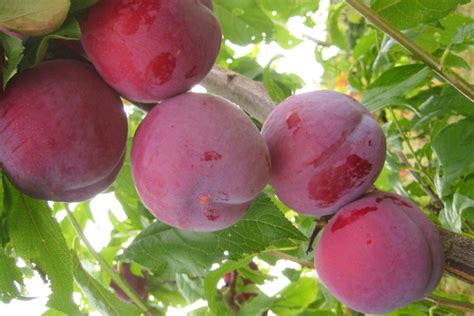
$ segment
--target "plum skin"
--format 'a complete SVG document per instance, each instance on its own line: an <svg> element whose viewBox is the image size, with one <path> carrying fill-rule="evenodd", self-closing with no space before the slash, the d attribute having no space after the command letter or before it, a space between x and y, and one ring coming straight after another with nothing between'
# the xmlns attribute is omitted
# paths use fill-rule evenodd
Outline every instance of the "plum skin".
<svg viewBox="0 0 474 316"><path fill-rule="evenodd" d="M386 151L386 145L383 131L364 106L348 96L337 92L322 90L302 94L288 98L275 108L264 123L262 132L270 151L272 163L270 182L280 200L295 211L307 215L323 216L334 213L341 207L365 193L371 186L383 167Z"/></svg>
<svg viewBox="0 0 474 316"><path fill-rule="evenodd" d="M269 176L270 164L268 149L256 126L237 106L222 98L205 94L186 93L167 100L156 106L145 118L137 130L133 142L131 156L132 173L137 190L144 204L154 216L164 223L180 229L194 231L213 231L225 228L234 224L245 214L252 201L266 185Z"/></svg>
<svg viewBox="0 0 474 316"><path fill-rule="evenodd" d="M133 274L131 268L131 264L124 262L121 266L120 271L120 275L123 279L138 295L142 300L146 300L148 293L148 283L147 274L143 270L145 277L141 277ZM111 285L115 292L118 298L128 303L132 303L131 299L128 296L118 285L115 281L112 280Z"/></svg>
<svg viewBox="0 0 474 316"><path fill-rule="evenodd" d="M0 96L0 161L6 174L15 186L24 193L38 199L71 202L77 202L91 198L109 187L115 179L123 163L127 136L127 119L120 98L100 77L90 65L72 60L56 60L43 63L33 69L27 70L16 76L9 84L4 94Z"/></svg>
<svg viewBox="0 0 474 316"><path fill-rule="evenodd" d="M91 8L81 23L82 36L81 40L88 57L106 82L127 99L143 103L154 103L187 91L205 77L214 64L220 49L222 33L216 18L206 5L196 0L165 1L157 0L102 0Z"/></svg>
<svg viewBox="0 0 474 316"><path fill-rule="evenodd" d="M442 275L444 267L444 257L443 248L439 234L432 223L414 203L407 199L392 193L380 192L372 192L343 207L328 224L318 242L315 254L315 267L321 281L337 299L354 310L370 314L386 313L426 296L436 287Z"/></svg>

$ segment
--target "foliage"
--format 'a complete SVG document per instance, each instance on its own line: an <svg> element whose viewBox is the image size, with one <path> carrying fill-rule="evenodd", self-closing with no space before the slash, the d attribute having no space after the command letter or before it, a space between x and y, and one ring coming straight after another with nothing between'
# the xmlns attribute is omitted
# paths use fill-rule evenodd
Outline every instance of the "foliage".
<svg viewBox="0 0 474 316"><path fill-rule="evenodd" d="M388 144L387 162L375 186L382 189L395 191L416 201L436 223L451 231L474 236L474 108L470 101L435 75L431 69L359 15L342 1L332 0L325 11L327 39L314 42L314 63L319 63L324 69L321 87L345 92L362 101L375 115L386 133ZM269 188L256 200L247 216L234 227L214 233L192 233L176 230L154 220L139 200L131 178L129 155L124 168L110 191L114 192L128 218L120 221L111 211L108 216L113 227L108 245L99 253L111 267L118 260L133 261L149 270L152 298L148 302L157 314L165 313L163 307L190 304L199 299L207 299L209 306L194 312L193 315L230 315L226 300L230 294L224 287L218 288L219 280L228 272L236 270L258 284L273 280L264 267L254 273L245 268L251 260L258 260L262 266L274 266L278 257L275 253L283 253L301 263L313 260L304 250L314 224L313 219L297 215L277 200ZM52 290L46 314L80 314L94 309L108 315L136 315L139 309L118 301L110 291L110 276L103 270L97 271L95 261L89 250L77 241L75 231L64 213L62 205L36 201L18 192L3 174L0 183L0 300L6 303L29 295L25 283L35 272L49 281ZM299 37L286 29L287 22L298 17L309 30L322 22L311 18L320 5L319 0L214 0L214 11L222 26L224 40L217 64L263 83L272 97L279 102L304 86L305 82L295 74L276 72L275 67L284 56L276 56L265 66L256 61L262 45L275 42L283 49L290 50L305 42L315 40L310 36ZM444 71L456 73L473 80L471 68L474 20L466 14L466 0L400 0L365 0L366 4L439 60ZM255 286L250 289L258 295L238 306L242 315L259 315L269 310L279 315L325 315L356 314L340 304L311 275L310 269L303 264L297 268L288 268L283 272L290 284L274 296L268 296ZM16 37L0 32L0 42L8 59L2 71L4 86L18 71L33 67L52 51L48 44L57 39L76 40L80 38L79 20L85 9L96 1L72 0L67 21L59 28L44 36ZM456 309L444 308L427 301L419 301L389 315L423 315L435 311L440 315L461 315ZM436 294L461 301L469 301L469 289L450 277L444 277ZM82 229L94 220L89 201L75 206L74 215ZM130 141L144 112L128 104ZM251 53L236 58L235 45L251 45ZM72 293L82 293L80 308L72 302ZM439 196L443 206L432 200L427 191ZM418 177L411 178L408 169ZM248 290L244 285L238 291Z"/></svg>

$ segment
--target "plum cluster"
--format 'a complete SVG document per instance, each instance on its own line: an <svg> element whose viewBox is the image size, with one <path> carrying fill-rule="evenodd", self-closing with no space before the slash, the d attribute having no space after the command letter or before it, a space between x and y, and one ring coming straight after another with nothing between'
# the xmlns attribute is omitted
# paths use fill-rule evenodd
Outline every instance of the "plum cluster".
<svg viewBox="0 0 474 316"><path fill-rule="evenodd" d="M209 73L219 53L222 34L209 0L160 1L156 0L101 0L87 12L81 22L81 46L73 46L83 60L53 59L18 74L0 94L0 161L2 169L14 185L24 193L39 199L70 202L86 200L109 188L121 170L126 153L127 121L120 97L136 102L155 104L135 133L131 153L131 167L135 185L142 202L157 219L176 228L192 231L216 231L233 225L243 217L254 199L268 183L272 185L278 198L292 209L302 214L314 216L335 215L319 239L315 255L315 266L321 280L340 301L359 311L370 313L384 313L425 296L435 288L443 271L443 251L438 233L420 209L410 201L396 194L373 191L369 193L385 162L386 144L383 131L365 107L349 96L333 91L316 91L291 97L279 104L265 121L261 132L238 106L218 96L186 92ZM125 279L143 296L147 296L146 281L133 275L128 264L122 266ZM246 301L255 294L244 292Z"/></svg>

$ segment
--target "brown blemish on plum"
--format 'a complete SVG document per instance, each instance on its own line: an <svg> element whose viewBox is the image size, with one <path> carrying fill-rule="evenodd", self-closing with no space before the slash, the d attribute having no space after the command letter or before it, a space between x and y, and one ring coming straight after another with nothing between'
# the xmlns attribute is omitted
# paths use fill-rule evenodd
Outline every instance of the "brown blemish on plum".
<svg viewBox="0 0 474 316"><path fill-rule="evenodd" d="M288 129L292 129L298 126L298 125L301 121L301 120L297 112L293 113L287 118L286 123L287 123Z"/></svg>
<svg viewBox="0 0 474 316"><path fill-rule="evenodd" d="M333 204L346 192L354 187L361 185L364 181L364 178L369 174L372 169L372 165L367 160L363 159L354 153L353 155L348 156L345 163L335 168L329 168L317 173L313 176L308 184L309 197L317 202L318 207L327 207Z"/></svg>
<svg viewBox="0 0 474 316"><path fill-rule="evenodd" d="M360 209L354 210L347 216L342 216L338 217L334 223L331 228L331 232L334 232L343 228L346 226L351 224L363 217L370 212L376 211L379 208L375 207L366 207Z"/></svg>
<svg viewBox="0 0 474 316"><path fill-rule="evenodd" d="M200 195L198 198L198 202L201 206L209 204L210 200L210 197L207 195Z"/></svg>
<svg viewBox="0 0 474 316"><path fill-rule="evenodd" d="M372 140L369 140L368 142L368 146L372 146Z"/></svg>
<svg viewBox="0 0 474 316"><path fill-rule="evenodd" d="M209 151L204 153L202 159L201 157L201 161L216 161L222 159L222 155L214 151Z"/></svg>
<svg viewBox="0 0 474 316"><path fill-rule="evenodd" d="M408 207L408 208L412 208L412 206L406 202L401 199L394 196L387 195L383 195L383 197L380 197L376 198L376 202L379 203L383 201L384 199L388 199L392 200L393 203L399 206Z"/></svg>
<svg viewBox="0 0 474 316"><path fill-rule="evenodd" d="M151 63L151 68L154 76L159 80L159 84L161 85L169 81L175 69L176 65L176 59L169 53L162 53L155 57Z"/></svg>
<svg viewBox="0 0 474 316"><path fill-rule="evenodd" d="M221 216L217 213L219 212L215 209L207 209L204 214L209 221L214 221L216 220Z"/></svg>
<svg viewBox="0 0 474 316"><path fill-rule="evenodd" d="M372 242L372 240L367 240L366 242L369 246Z"/></svg>
<svg viewBox="0 0 474 316"><path fill-rule="evenodd" d="M189 79L196 76L197 74L198 67L197 66L193 66L185 75L185 78L188 79Z"/></svg>

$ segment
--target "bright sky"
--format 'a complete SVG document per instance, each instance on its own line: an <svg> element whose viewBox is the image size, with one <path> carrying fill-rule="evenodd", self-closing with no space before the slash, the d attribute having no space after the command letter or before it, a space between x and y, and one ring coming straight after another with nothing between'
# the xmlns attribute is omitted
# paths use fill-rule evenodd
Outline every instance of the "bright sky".
<svg viewBox="0 0 474 316"><path fill-rule="evenodd" d="M274 63L278 72L285 72L298 74L307 84L298 92L311 91L319 88L323 69L315 60L314 55L316 44L307 40L291 50L285 50L275 43L261 45L260 51L257 60L263 67L276 55L280 54L285 56ZM126 216L120 204L112 193L99 195L91 202L91 210L96 223L88 223L85 230L85 234L98 251L108 244L112 227L108 217L108 210L111 210L120 221L126 220ZM0 316L39 316L47 310L46 304L50 290L48 286L44 284L39 276L35 275L31 280L25 280L29 293L29 297L36 298L28 301L14 301L9 304L0 304ZM305 27L301 18L292 18L287 25L291 33L297 37L302 38L302 34L308 34L317 39L324 41L326 37L325 24L329 0L321 0L319 11L311 17L317 24L313 30ZM268 296L272 296L289 284L288 279L281 274L285 268L297 268L298 264L280 259L274 267L268 265L263 261L257 263L263 268L270 268L269 274L275 277L274 281L268 282L258 287ZM195 309L206 306L206 302L202 300L183 308L169 308L167 316L182 316ZM231 45L238 57L248 54L253 49L252 45L242 47ZM337 53L337 48L331 47L323 49L323 57L328 58ZM65 212L58 212L58 221L65 217ZM196 91L203 91L201 87L196 87ZM100 315L98 312L90 315Z"/></svg>

